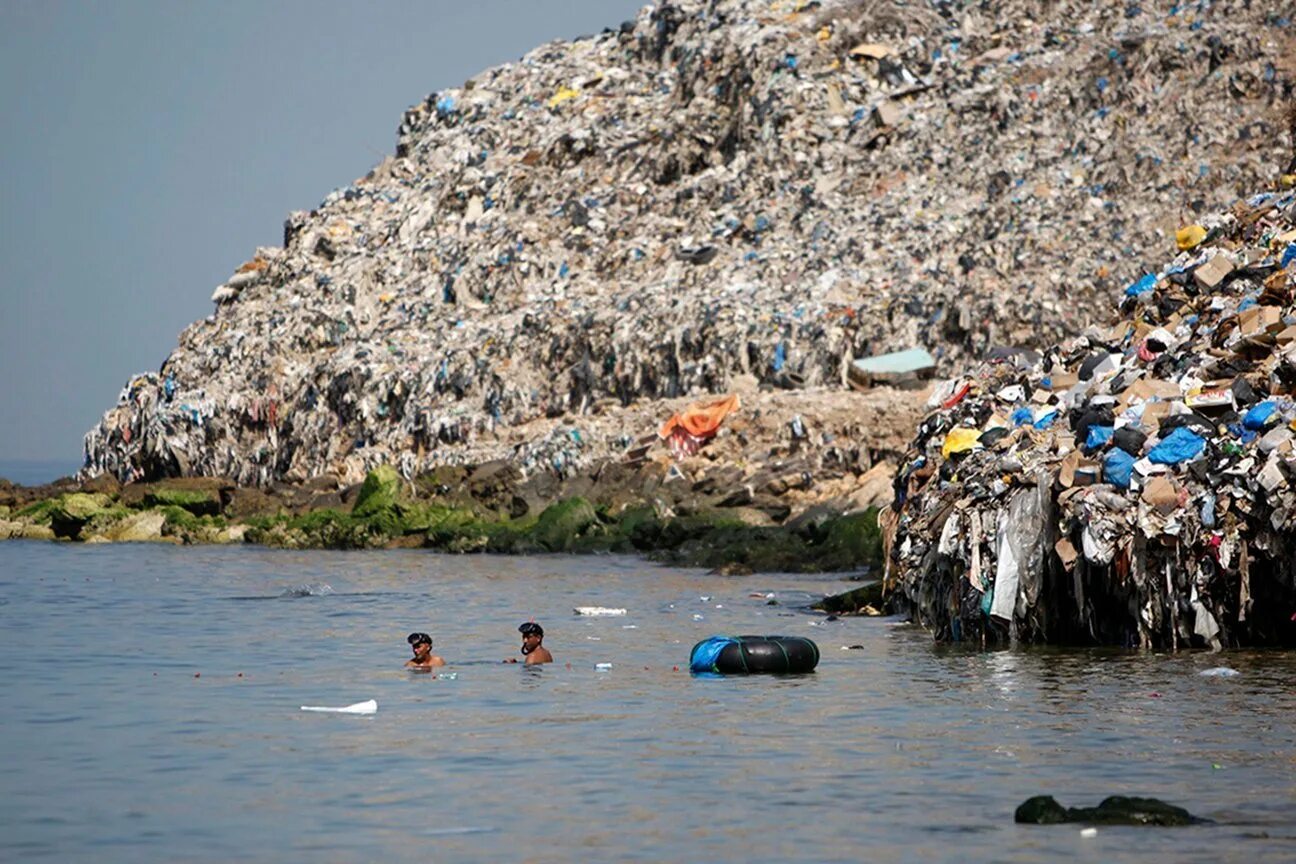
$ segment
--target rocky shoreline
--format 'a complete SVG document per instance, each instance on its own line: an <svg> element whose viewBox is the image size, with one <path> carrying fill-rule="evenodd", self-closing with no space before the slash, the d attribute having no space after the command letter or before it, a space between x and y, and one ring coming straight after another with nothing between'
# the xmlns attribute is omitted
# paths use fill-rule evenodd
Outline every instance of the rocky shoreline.
<svg viewBox="0 0 1296 864"><path fill-rule="evenodd" d="M685 400L664 400L644 406L630 420L638 436L588 434L599 426L582 417L582 445L592 454L587 468L525 470L501 442L501 457L473 465L447 465L407 478L389 464L371 470L362 483L347 484L333 474L258 488L218 477L165 478L122 485L109 474L29 488L0 481L0 537L85 542L251 543L290 549L424 548L449 553L543 554L556 552L641 554L666 563L712 568L725 573L869 570L882 560L876 512L890 500L895 458L921 404L920 392L882 387L867 392L755 391L746 394L743 406L691 455L674 453L654 429L656 418L684 408ZM565 429L560 419L548 435ZM632 439L617 453L616 442Z"/></svg>

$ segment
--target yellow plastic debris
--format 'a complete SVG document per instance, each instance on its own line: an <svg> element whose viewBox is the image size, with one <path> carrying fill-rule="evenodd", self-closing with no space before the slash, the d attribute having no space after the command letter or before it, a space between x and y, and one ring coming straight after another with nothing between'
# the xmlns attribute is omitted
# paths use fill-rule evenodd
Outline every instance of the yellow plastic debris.
<svg viewBox="0 0 1296 864"><path fill-rule="evenodd" d="M980 430L963 427L952 429L947 435L942 446L942 455L946 460L953 454L966 452L979 446L978 440L981 434Z"/></svg>
<svg viewBox="0 0 1296 864"><path fill-rule="evenodd" d="M1285 188L1290 188L1296 186L1296 174L1283 174L1280 178L1280 184Z"/></svg>
<svg viewBox="0 0 1296 864"><path fill-rule="evenodd" d="M552 97L546 103L549 108L553 108L567 101L577 98L580 94L579 90L571 88L562 85Z"/></svg>
<svg viewBox="0 0 1296 864"><path fill-rule="evenodd" d="M1194 224L1180 229L1176 233L1176 242L1179 250L1182 251L1190 250L1198 245L1205 239L1207 232L1205 228L1198 224Z"/></svg>
<svg viewBox="0 0 1296 864"><path fill-rule="evenodd" d="M817 40L821 45L829 41L832 35L832 29L830 25L825 25L817 32L816 37Z"/></svg>

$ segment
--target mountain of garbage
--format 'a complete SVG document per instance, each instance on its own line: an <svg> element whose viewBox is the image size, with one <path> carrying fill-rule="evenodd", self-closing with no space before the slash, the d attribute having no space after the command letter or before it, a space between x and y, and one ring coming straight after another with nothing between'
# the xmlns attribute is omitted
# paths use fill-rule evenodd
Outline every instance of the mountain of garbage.
<svg viewBox="0 0 1296 864"><path fill-rule="evenodd" d="M330 475L353 484L375 465L392 464L407 478L438 464L474 464L501 457L563 473L631 444L619 424L594 424L579 436L557 420L603 416L640 400L728 393L741 375L768 389L845 388L857 358L924 347L943 368L1001 345L1042 346L1079 331L1185 214L1260 185L1285 147L1275 109L1296 78L1293 27L1272 5L1232 2L1145 5L1010 1L917 3L682 0L644 8L636 20L572 42L555 41L409 108L400 124L396 153L310 211L290 214L280 246L261 247L213 293L214 313L187 328L159 371L134 376L85 441L84 477L112 474L122 482L180 475L225 476L247 486ZM556 422L522 441L503 433L546 418Z"/></svg>
<svg viewBox="0 0 1296 864"><path fill-rule="evenodd" d="M942 640L1097 643L1162 649L1296 643L1296 191L1296 176L1287 175L1287 191L1258 194L1176 231L1177 256L1130 281L1115 321L1041 352L1008 351L937 387L906 462L896 479L896 501L887 513L889 578L915 616Z"/></svg>

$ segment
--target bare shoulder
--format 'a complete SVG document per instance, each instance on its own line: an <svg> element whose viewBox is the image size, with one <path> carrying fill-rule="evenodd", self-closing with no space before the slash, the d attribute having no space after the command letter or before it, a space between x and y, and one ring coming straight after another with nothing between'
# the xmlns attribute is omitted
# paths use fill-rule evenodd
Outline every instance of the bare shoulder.
<svg viewBox="0 0 1296 864"><path fill-rule="evenodd" d="M528 656L526 661L527 665L534 665L553 662L552 654L546 648L539 647Z"/></svg>

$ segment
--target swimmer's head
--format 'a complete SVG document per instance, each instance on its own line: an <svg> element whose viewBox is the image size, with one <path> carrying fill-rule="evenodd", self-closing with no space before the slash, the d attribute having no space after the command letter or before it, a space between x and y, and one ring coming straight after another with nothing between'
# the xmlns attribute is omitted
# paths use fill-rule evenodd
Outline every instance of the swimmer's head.
<svg viewBox="0 0 1296 864"><path fill-rule="evenodd" d="M416 648L421 645L425 644L430 648L432 645L432 639L428 634L420 632L415 632L410 634L407 638L408 643L412 646Z"/></svg>
<svg viewBox="0 0 1296 864"><path fill-rule="evenodd" d="M539 646L543 638L544 633L540 625L534 622L527 622L519 626L518 630L522 635L522 639L521 654L529 654Z"/></svg>

